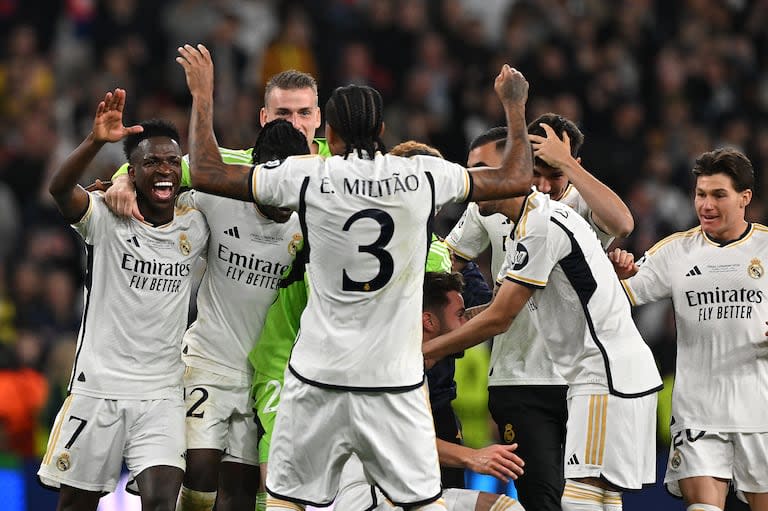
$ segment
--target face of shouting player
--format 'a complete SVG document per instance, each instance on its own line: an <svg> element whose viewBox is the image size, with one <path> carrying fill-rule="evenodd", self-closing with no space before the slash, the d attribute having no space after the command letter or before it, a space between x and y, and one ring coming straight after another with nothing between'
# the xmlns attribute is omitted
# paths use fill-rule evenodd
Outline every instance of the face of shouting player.
<svg viewBox="0 0 768 511"><path fill-rule="evenodd" d="M132 155L128 173L136 188L138 205L140 209L147 209L151 218L163 217L159 220L167 220L168 211L172 217L175 200L180 186L182 152L177 142L168 137L151 137L140 142ZM143 213L146 219L147 214Z"/></svg>

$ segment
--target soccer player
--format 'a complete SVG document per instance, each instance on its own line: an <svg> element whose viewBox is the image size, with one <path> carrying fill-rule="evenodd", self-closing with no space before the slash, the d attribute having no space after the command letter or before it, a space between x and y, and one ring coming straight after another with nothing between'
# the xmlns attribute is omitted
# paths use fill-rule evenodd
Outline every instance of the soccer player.
<svg viewBox="0 0 768 511"><path fill-rule="evenodd" d="M489 381L489 408L499 431L499 437L508 443L518 443L521 455L526 461L526 474L515 483L520 500L529 510L559 510L564 485L563 452L567 411L566 395L567 387L546 350L544 342L534 326L527 310L523 309L507 331L495 337L492 348ZM571 207L590 224L605 249L616 236L625 236L634 228L631 213L618 196L581 166L577 155L585 137L573 122L557 114L547 113L527 125L534 152L534 182L538 190ZM447 237L446 242L456 255L459 268L491 245L491 273L497 276L505 255L508 242L514 223L510 220L519 206L515 200L506 199L469 205L464 215ZM467 166L496 165L502 158L507 129L498 126L482 134L471 143Z"/></svg>
<svg viewBox="0 0 768 511"><path fill-rule="evenodd" d="M500 168L477 169L470 173L464 168L430 156L407 158L381 154L382 107L380 94L368 87L349 86L336 89L326 105L327 135L334 158L296 157L235 172L223 170L212 127L213 64L206 47L181 46L177 60L184 68L193 100L190 143L193 186L209 192L298 210L308 259L309 302L301 318L301 330L291 355L269 455L267 490L274 497L266 509L300 508L307 504L329 505L337 491L341 466L356 451L366 470L393 502L416 509L443 509L434 431L425 394L419 323L423 274L431 230L428 226L436 208L447 202L472 198L489 199L523 193L530 187L532 158L523 119L528 86L521 74L504 65L495 85L508 117L510 148Z"/></svg>
<svg viewBox="0 0 768 511"><path fill-rule="evenodd" d="M753 168L747 157L736 149L719 149L701 154L692 169L696 180L694 205L700 225L688 231L676 233L660 241L634 266L632 255L617 249L610 257L625 270L623 285L634 306L671 297L674 309L678 351L672 406L670 457L664 481L670 492L685 499L689 511L723 510L730 480L752 510L768 510L768 407L764 406L768 392L768 349L764 323L768 316L768 282L762 260L768 252L768 227L745 220L745 209L752 199L754 186Z"/></svg>
<svg viewBox="0 0 768 511"><path fill-rule="evenodd" d="M182 156L175 127L162 121L150 121L126 128L121 124L126 91L116 88L98 105L92 131L52 177L50 190L61 212L87 243L88 259L85 306L68 396L57 416L38 475L45 485L60 488L59 510L96 510L100 496L115 489L123 460L137 481L143 509L173 511L185 468L184 408L182 382L181 342L186 323L191 286L191 264L205 252L209 232L202 214L192 208L174 206L179 186ZM100 193L89 193L76 184L79 177L105 143L123 140L131 179L136 185L138 207L145 221L117 217L108 210Z"/></svg>
<svg viewBox="0 0 768 511"><path fill-rule="evenodd" d="M491 305L461 327L423 345L425 356L434 360L505 332L524 308L528 309L534 327L540 334L557 371L569 386L567 397L568 411L565 445L565 487L561 502L562 510L621 509L621 490L639 488L654 481L656 393L662 386L651 352L636 329L619 283L612 273L611 265L590 224L574 210L538 191L532 191L526 198L517 198L506 213L515 225L512 242L501 271L502 283Z"/></svg>
<svg viewBox="0 0 768 511"><path fill-rule="evenodd" d="M427 341L461 326L466 320L463 296L464 283L460 273L426 272L423 291L422 326L423 340ZM438 455L442 465L448 465L462 471L467 468L479 473L491 475L505 481L516 479L522 472L522 460L513 454L516 445L492 445L482 449L474 449L437 438ZM367 482L360 459L353 455L344 467L339 493L334 503L337 509L374 509L382 511L395 509L375 486ZM507 496L463 489L452 488L443 490L448 511L523 510L522 505ZM440 418L434 416L436 424Z"/></svg>
<svg viewBox="0 0 768 511"><path fill-rule="evenodd" d="M331 156L326 139L314 137L321 123L321 115L318 103L317 83L311 75L295 70L287 70L272 76L265 86L264 105L260 110L259 121L262 126L276 119L284 119L288 121L305 136L311 153L323 156ZM112 178L112 185L106 192L107 203L112 210L123 216L133 215L141 220L141 216L136 207L135 190L127 176L127 164L124 164ZM241 150L223 148L219 149L225 163L233 164L248 165L253 161L252 148ZM186 158L182 163L182 173L181 186L187 188L192 187Z"/></svg>
<svg viewBox="0 0 768 511"><path fill-rule="evenodd" d="M296 214L289 210L219 197L194 190L180 196L179 202L203 212L211 232L206 269L197 297L198 318L184 335L183 359L187 367L184 377L186 403L187 467L181 492L180 511L210 511L216 503L217 510L254 509L259 475L258 430L251 404L250 393L253 371L247 357L260 333L268 310L275 298L281 273L289 266L301 241L301 231ZM254 164L309 153L306 137L285 120L277 119L267 123L260 132L252 151Z"/></svg>

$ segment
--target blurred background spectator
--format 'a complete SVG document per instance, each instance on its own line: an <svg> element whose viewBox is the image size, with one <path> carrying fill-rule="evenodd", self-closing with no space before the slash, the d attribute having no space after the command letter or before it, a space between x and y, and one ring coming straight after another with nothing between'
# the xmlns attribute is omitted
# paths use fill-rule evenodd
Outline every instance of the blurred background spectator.
<svg viewBox="0 0 768 511"><path fill-rule="evenodd" d="M436 146L450 161L465 162L467 142L485 129L505 122L491 83L505 61L521 70L530 81L529 118L551 110L575 120L587 137L582 152L583 164L627 200L636 218L636 231L621 244L638 256L666 234L694 226L690 169L696 155L724 144L744 150L754 163L758 186L747 216L754 221L766 221L768 133L768 2L756 0L353 0L68 0L0 1L0 117L0 341L7 367L44 374L52 385L51 399L60 399L68 367L80 316L84 261L79 243L47 199L47 176L86 133L96 104L106 90L119 86L128 90L127 121L159 117L173 120L185 135L190 101L180 67L174 62L175 48L186 42L205 42L214 53L217 77L216 134L222 146L246 148L255 140L265 80L282 69L297 68L319 78L321 106L335 86L351 83L369 84L380 89L385 99L387 145L411 138ZM665 305L638 312L638 322L666 374L674 371L674 328ZM119 144L102 152L85 179L109 177L123 158ZM462 210L446 207L437 225L440 235L448 231ZM5 442L2 448L28 455L27 447Z"/></svg>

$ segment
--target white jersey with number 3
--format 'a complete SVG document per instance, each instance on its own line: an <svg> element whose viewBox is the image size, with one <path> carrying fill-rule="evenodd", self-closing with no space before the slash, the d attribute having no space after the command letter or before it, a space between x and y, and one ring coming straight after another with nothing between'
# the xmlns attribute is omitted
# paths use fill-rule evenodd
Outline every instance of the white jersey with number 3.
<svg viewBox="0 0 768 511"><path fill-rule="evenodd" d="M466 200L470 193L471 179L465 168L438 158L426 156L405 158L377 153L373 160L356 156L323 158L312 156L291 157L282 162L272 162L253 168L253 192L256 202L290 207L298 211L304 232L309 261L307 271L310 292L307 306L301 318L301 329L290 360L290 368L304 382L332 387L377 390L419 387L423 380L423 358L421 354L421 315L424 268L431 236L430 221L437 207L449 202Z"/></svg>
<svg viewBox="0 0 768 511"><path fill-rule="evenodd" d="M719 432L768 432L768 341L765 334L768 317L768 277L765 266L768 262L768 228L759 224L751 224L740 238L726 244L721 244L709 238L699 227L669 236L651 248L640 262L640 270L635 276L623 282L630 300L637 305L671 297L674 308L677 332L677 362L672 405L674 427Z"/></svg>
<svg viewBox="0 0 768 511"><path fill-rule="evenodd" d="M203 214L191 208L177 207L174 219L168 224L154 227L132 218L120 218L108 210L102 195L91 192L88 210L73 227L85 240L88 253L88 270L85 294L85 305L69 392L107 399L157 399L180 395L184 365L181 359L181 340L187 325L192 276L190 267L207 248L208 230Z"/></svg>
<svg viewBox="0 0 768 511"><path fill-rule="evenodd" d="M538 192L532 192L524 202L521 216L514 230L515 249L508 252L503 269L507 280L536 289L527 304L536 327L545 340L549 352L559 372L570 386L569 394L594 393L606 390L620 397L636 397L652 393L660 388L661 382L652 354L640 335L632 319L630 308L614 270L594 230L575 210Z"/></svg>

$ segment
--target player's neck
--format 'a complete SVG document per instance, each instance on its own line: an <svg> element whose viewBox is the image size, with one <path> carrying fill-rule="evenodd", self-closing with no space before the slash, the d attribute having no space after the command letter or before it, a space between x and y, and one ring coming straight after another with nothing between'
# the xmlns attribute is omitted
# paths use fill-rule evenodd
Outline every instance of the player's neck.
<svg viewBox="0 0 768 511"><path fill-rule="evenodd" d="M174 217L175 203L173 202L161 205L155 204L148 200L140 194L137 194L137 204L140 212L144 218L145 222L153 226L157 226L166 224L172 221Z"/></svg>

